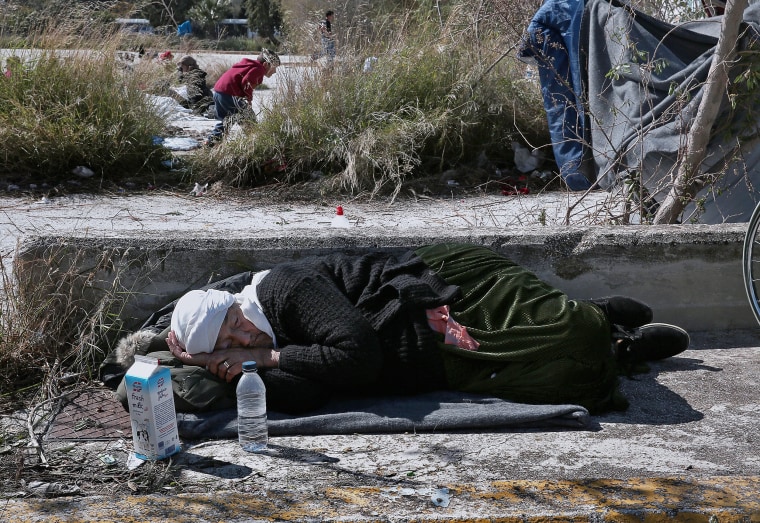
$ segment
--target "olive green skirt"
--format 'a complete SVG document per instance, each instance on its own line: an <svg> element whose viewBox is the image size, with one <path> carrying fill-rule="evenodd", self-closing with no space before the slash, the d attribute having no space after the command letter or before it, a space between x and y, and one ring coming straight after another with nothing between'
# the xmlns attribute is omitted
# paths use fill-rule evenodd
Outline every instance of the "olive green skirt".
<svg viewBox="0 0 760 523"><path fill-rule="evenodd" d="M532 273L491 250L480 246L444 244L420 248L416 253L447 282L459 286L462 292L461 299L450 305L452 315L480 344L478 351L469 351L440 342L449 388L466 392L489 394L512 401L539 404L578 404L595 413L611 410L624 410L629 405L618 389L618 367L612 353L609 322L599 308L587 302L570 300L564 293L540 280Z"/></svg>

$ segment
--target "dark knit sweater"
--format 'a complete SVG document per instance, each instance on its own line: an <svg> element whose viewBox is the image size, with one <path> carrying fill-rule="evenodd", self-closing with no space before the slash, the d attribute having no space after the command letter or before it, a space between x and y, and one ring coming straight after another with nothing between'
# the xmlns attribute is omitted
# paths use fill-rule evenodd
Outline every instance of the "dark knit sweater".
<svg viewBox="0 0 760 523"><path fill-rule="evenodd" d="M279 369L264 369L261 374L267 386L268 401L284 411L308 410L325 400L331 392L370 393L415 393L445 387L444 371L435 333L429 328L425 310L456 301L459 294L458 287L448 285L438 277L417 257L410 253L400 259L383 252L359 256L333 255L277 265L259 284L257 292L265 314L272 326L280 351Z"/></svg>

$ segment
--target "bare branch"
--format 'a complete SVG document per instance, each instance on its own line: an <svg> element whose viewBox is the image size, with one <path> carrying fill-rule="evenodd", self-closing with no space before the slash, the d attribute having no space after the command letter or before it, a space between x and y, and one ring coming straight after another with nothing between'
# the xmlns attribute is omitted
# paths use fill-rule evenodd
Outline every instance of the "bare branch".
<svg viewBox="0 0 760 523"><path fill-rule="evenodd" d="M700 179L700 167L704 159L712 128L720 108L722 98L728 84L728 72L732 61L736 53L736 47L743 14L748 5L748 0L727 0L725 14L721 22L721 30L703 95L693 124L687 136L687 143L673 185L654 218L654 224L676 223L688 202L694 198L702 186Z"/></svg>

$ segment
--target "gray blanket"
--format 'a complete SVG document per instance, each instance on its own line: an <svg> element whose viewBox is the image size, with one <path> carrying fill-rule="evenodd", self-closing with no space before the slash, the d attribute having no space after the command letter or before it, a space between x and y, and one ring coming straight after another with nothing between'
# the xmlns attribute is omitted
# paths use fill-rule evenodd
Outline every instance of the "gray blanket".
<svg viewBox="0 0 760 523"><path fill-rule="evenodd" d="M721 16L675 26L653 18L614 0L588 0L581 30L582 53L587 59L587 78L590 146L597 172L596 177L603 189L613 187L631 174L642 173L642 184L661 202L664 194L700 102L720 30ZM739 222L747 221L760 195L755 188L760 182L760 122L757 117L760 99L741 80L733 85L738 93L738 110L734 110L726 95L701 169L705 173L726 173L715 186L702 192L698 220L703 223ZM744 14L745 31L738 48L756 50L760 20L760 4L750 5ZM695 208L692 204L685 214L685 220ZM745 72L734 67L733 76Z"/></svg>
<svg viewBox="0 0 760 523"><path fill-rule="evenodd" d="M490 397L452 392L436 392L416 396L348 399L334 400L320 410L302 416L291 416L272 412L268 414L269 435L274 436L365 433L386 433L497 429L552 428L581 429L589 426L589 413L585 408L573 405L530 405L514 403ZM189 439L237 438L237 416L234 409L200 414L178 413L179 436Z"/></svg>

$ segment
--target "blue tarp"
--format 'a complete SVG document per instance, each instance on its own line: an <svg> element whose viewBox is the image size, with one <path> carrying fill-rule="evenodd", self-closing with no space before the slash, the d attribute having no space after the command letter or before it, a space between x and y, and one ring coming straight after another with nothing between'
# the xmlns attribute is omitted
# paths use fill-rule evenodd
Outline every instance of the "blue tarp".
<svg viewBox="0 0 760 523"><path fill-rule="evenodd" d="M177 31L177 36L181 36L189 34L192 34L192 28L191 21L188 20L179 25Z"/></svg>

